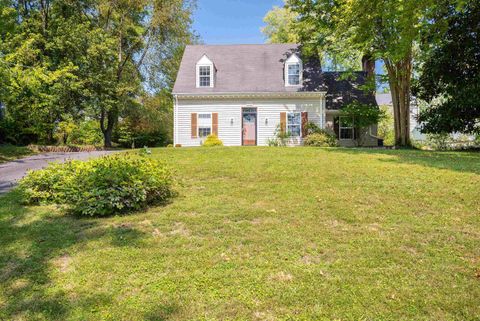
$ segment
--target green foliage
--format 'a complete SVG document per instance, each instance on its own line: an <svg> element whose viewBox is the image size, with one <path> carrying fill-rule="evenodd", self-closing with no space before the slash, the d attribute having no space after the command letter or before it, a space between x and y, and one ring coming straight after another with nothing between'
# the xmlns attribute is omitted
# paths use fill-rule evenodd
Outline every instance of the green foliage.
<svg viewBox="0 0 480 321"><path fill-rule="evenodd" d="M394 122L391 110L389 110L388 106L380 106L380 109L385 117L381 118L378 124L378 131L377 129L378 136L384 140L384 145L389 146L391 146L395 144L394 128Z"/></svg>
<svg viewBox="0 0 480 321"><path fill-rule="evenodd" d="M279 124L276 129L274 134L274 138L269 138L267 141L267 145L271 147L286 147L291 136L289 132L283 131L280 126Z"/></svg>
<svg viewBox="0 0 480 321"><path fill-rule="evenodd" d="M347 126L355 128L357 145L362 145L363 143L364 135L359 134L360 130L370 128L368 127L379 123L385 116L385 111L373 105L368 105L357 102L354 102L349 104L342 108L340 115L346 117L342 120Z"/></svg>
<svg viewBox="0 0 480 321"><path fill-rule="evenodd" d="M364 104L357 102L353 102L343 107L340 113L341 116L345 116L348 123L348 119L352 119L353 123L348 125L358 128L366 128L372 125L376 124L385 117L385 111L376 107L378 106Z"/></svg>
<svg viewBox="0 0 480 321"><path fill-rule="evenodd" d="M185 44L195 40L190 29L192 4L190 0L142 1L121 1L114 4L109 0L80 1L57 0L53 1L0 1L0 99L7 107L4 121L0 124L2 133L12 143L54 143L56 138L66 143L66 128L56 128L61 123L71 121L77 124L93 118L102 132L106 147L112 144L113 131L119 119L124 119L126 110L138 105L138 97L157 93L163 90L170 91Z"/></svg>
<svg viewBox="0 0 480 321"><path fill-rule="evenodd" d="M428 107L420 110L419 120L422 125L422 132L436 134L459 132L467 134L480 134L480 66L479 62L480 52L480 1L472 1L460 10L452 7L435 18L440 21L444 21L447 25L445 32L439 32L438 28L425 35L428 41L432 38L437 39L434 47L429 42L425 46L424 60L420 67L420 76L414 87L415 94L421 99L428 103Z"/></svg>
<svg viewBox="0 0 480 321"><path fill-rule="evenodd" d="M57 124L55 132L55 136L59 144L67 144L70 136L73 132L77 130L77 125L70 119L59 122L58 124Z"/></svg>
<svg viewBox="0 0 480 321"><path fill-rule="evenodd" d="M324 51L335 60L345 64L353 63L363 56L373 59L379 59L383 60L386 70L391 93L400 99L393 99L395 130L395 144L405 146L410 145L409 117L410 109L411 80L413 72L413 61L416 54L416 45L421 40L421 36L424 31L439 26L431 19L433 12L449 6L455 1L446 0L440 2L429 0L339 0L335 1L327 0L308 1L300 0L289 0L288 4L291 9L299 14L299 21L296 25L305 53L316 54L319 50Z"/></svg>
<svg viewBox="0 0 480 321"><path fill-rule="evenodd" d="M216 135L212 134L208 136L207 136L206 140L203 142L202 146L204 147L208 147L223 146L223 143Z"/></svg>
<svg viewBox="0 0 480 321"><path fill-rule="evenodd" d="M298 14L294 12L287 7L282 7L274 6L274 8L266 14L263 20L266 25L261 30L267 39L269 43L297 43L298 39L298 36L294 28L294 24Z"/></svg>
<svg viewBox="0 0 480 321"><path fill-rule="evenodd" d="M446 133L440 133L436 134L427 134L427 139L423 142L417 142L417 144L423 144L418 148L424 149L441 151L452 150L472 150L480 148L480 140L476 137L471 137L471 136Z"/></svg>
<svg viewBox="0 0 480 321"><path fill-rule="evenodd" d="M0 163L6 162L12 160L30 155L34 153L30 148L26 147L21 147L8 144L3 144L5 145L0 144Z"/></svg>
<svg viewBox="0 0 480 321"><path fill-rule="evenodd" d="M439 134L433 134L427 135L427 138L426 145L435 150L442 150L440 151L448 150L450 147L451 138L449 134L447 133L441 133Z"/></svg>
<svg viewBox="0 0 480 321"><path fill-rule="evenodd" d="M316 124L310 121L307 125L307 135L302 143L306 146L325 147L333 147L338 146L338 141L335 134L327 130L321 128Z"/></svg>
<svg viewBox="0 0 480 321"><path fill-rule="evenodd" d="M303 142L305 146L320 147L334 147L338 146L338 140L337 140L335 135L327 132L327 131L322 130L321 132L315 132L310 134L306 136Z"/></svg>
<svg viewBox="0 0 480 321"><path fill-rule="evenodd" d="M99 127L97 122L93 120L85 120L75 127L68 137L68 144L77 145L93 145L98 146L102 144L103 140L102 132Z"/></svg>
<svg viewBox="0 0 480 321"><path fill-rule="evenodd" d="M167 91L163 91L152 97L146 96L142 97L140 104L127 108L114 133L114 138L121 146L129 148L148 145L152 147L159 146L164 146L172 142L172 136L173 120L172 116L173 112L172 108L173 104L173 99Z"/></svg>
<svg viewBox="0 0 480 321"><path fill-rule="evenodd" d="M172 189L173 179L171 172L164 164L154 160L129 154L120 154L87 161L72 161L62 164L50 164L47 168L36 171L30 171L25 178L20 181L19 188L22 192L26 202L30 204L51 203L64 205L71 213L90 216L101 216L125 213L142 209L149 205L163 203L169 200L174 194Z"/></svg>
<svg viewBox="0 0 480 321"><path fill-rule="evenodd" d="M316 133L323 133L327 131L321 128L316 124L312 122L308 122L307 125L307 135L313 134Z"/></svg>

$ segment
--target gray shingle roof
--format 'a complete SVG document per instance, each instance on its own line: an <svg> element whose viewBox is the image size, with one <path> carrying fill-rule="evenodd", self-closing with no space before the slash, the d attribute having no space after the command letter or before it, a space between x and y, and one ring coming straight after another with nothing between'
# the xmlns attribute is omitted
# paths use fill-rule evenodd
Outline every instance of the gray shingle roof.
<svg viewBox="0 0 480 321"><path fill-rule="evenodd" d="M366 72L355 72L347 76L347 78L340 72L323 72L321 78L327 89L326 100L327 109L332 109L336 110L341 108L343 105L348 104L354 101L357 101L361 103L376 106L377 104L374 93L362 91L361 86L366 84Z"/></svg>
<svg viewBox="0 0 480 321"><path fill-rule="evenodd" d="M327 109L339 109L342 102L347 102L354 98L362 101L375 103L375 97L371 95L365 95L357 87L366 81L364 72L355 73L354 79L349 81L339 79L339 73L322 72L320 62L316 59L308 59L302 58L304 70L303 75L303 85L298 87L286 87L284 77L284 61L294 53L301 57L299 45L295 44L262 44L258 45L190 45L186 47L173 90L174 94L240 93L244 92L249 93L267 92L271 93L294 92L310 92L327 91ZM205 55L214 63L216 70L215 87L196 88L196 63Z"/></svg>

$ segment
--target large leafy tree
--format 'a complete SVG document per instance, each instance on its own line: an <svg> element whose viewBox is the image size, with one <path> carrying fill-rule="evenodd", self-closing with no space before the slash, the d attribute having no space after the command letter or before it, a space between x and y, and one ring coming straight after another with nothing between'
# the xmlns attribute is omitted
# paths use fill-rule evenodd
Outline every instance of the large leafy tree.
<svg viewBox="0 0 480 321"><path fill-rule="evenodd" d="M38 137L26 138L33 141L47 131L45 141L51 141L57 124L66 119L85 117L97 119L104 137L105 146L111 147L113 130L126 110L137 104L144 92L144 84L156 83L151 93L167 87L165 81L155 81L165 76L155 72L164 70L155 66L164 63L163 58L179 57L178 53L191 36L191 2L187 0L48 0L17 1L0 0L0 13L2 20L0 24L0 57L2 89L0 93L0 100L7 104L8 118L15 123L14 127L28 129ZM162 58L148 59L155 56Z"/></svg>
<svg viewBox="0 0 480 321"><path fill-rule="evenodd" d="M56 125L66 113L75 114L78 110L78 91L81 83L76 74L79 68L65 57L69 49L58 35L64 32L59 25L47 18L50 13L45 7L46 1L17 2L13 1L2 1L0 9L1 20L0 27L0 67L1 71L0 86L0 99L8 108L3 123L13 129L8 132L9 140L19 143L26 143L30 141L52 142L53 134ZM69 36L74 37L78 36L69 31Z"/></svg>
<svg viewBox="0 0 480 321"><path fill-rule="evenodd" d="M266 38L269 43L296 43L298 40L298 36L294 28L294 24L297 18L298 14L294 12L288 7L282 7L274 6L274 8L266 14L263 20L266 25L261 29Z"/></svg>
<svg viewBox="0 0 480 321"><path fill-rule="evenodd" d="M420 68L420 76L415 87L416 95L427 102L429 107L420 112L419 120L422 124L424 133L446 133L459 132L467 134L480 134L480 2L472 1L460 10L451 6L435 18L440 21L446 22L448 26L445 32L434 28L426 34L426 42L434 41L434 45L425 49L426 57Z"/></svg>
<svg viewBox="0 0 480 321"><path fill-rule="evenodd" d="M289 6L300 15L298 28L302 43L307 47L315 51L319 48L325 50L331 55L346 61L358 59L359 55L383 60L387 72L394 110L395 134L395 145L406 146L410 144L410 100L415 48L423 31L431 27L430 15L442 5L442 1L426 0L326 0L289 0Z"/></svg>

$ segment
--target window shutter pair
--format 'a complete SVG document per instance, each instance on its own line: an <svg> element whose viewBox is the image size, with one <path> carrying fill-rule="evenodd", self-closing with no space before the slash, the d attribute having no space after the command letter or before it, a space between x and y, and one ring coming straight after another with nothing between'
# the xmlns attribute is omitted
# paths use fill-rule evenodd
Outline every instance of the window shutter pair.
<svg viewBox="0 0 480 321"><path fill-rule="evenodd" d="M191 116L191 138L194 139L198 137L198 125L197 120L198 118L197 113L192 113ZM218 113L212 113L212 134L218 136Z"/></svg>
<svg viewBox="0 0 480 321"><path fill-rule="evenodd" d="M302 112L301 115L302 136L302 137L306 137L308 134L308 112ZM283 134L284 133L286 132L287 118L286 112L281 112L280 115L280 130Z"/></svg>

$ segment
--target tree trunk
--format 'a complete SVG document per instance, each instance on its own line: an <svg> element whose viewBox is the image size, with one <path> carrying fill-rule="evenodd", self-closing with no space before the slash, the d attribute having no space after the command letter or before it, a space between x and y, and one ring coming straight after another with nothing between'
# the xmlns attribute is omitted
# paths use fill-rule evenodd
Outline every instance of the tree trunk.
<svg viewBox="0 0 480 321"><path fill-rule="evenodd" d="M111 148L112 146L112 135L114 127L118 118L118 113L117 111L114 107L113 109L106 111L102 109L100 117L100 125L102 133L104 137L104 147L107 148Z"/></svg>
<svg viewBox="0 0 480 321"><path fill-rule="evenodd" d="M412 57L410 53L407 57L400 61L395 63L387 59L384 59L388 74L390 87L392 98L394 120L395 138L395 145L405 147L411 146L410 133L410 95L411 87L412 65Z"/></svg>
<svg viewBox="0 0 480 321"><path fill-rule="evenodd" d="M104 139L104 147L107 148L111 148L112 146L112 130L108 130L104 132L103 131Z"/></svg>

